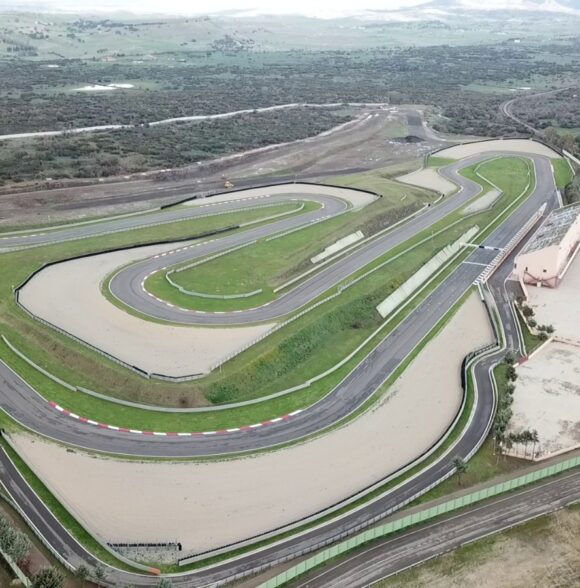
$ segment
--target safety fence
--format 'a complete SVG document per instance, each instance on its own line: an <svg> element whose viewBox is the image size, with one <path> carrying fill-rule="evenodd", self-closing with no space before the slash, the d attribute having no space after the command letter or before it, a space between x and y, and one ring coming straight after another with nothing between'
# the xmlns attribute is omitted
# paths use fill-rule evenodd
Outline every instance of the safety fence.
<svg viewBox="0 0 580 588"><path fill-rule="evenodd" d="M325 550L285 571L259 586L259 588L276 588L321 565L336 557L348 552L376 539L381 539L395 533L443 515L525 486L535 482L572 469L580 466L580 455L573 458L501 483L492 486L448 501L427 509L422 510L369 530Z"/></svg>

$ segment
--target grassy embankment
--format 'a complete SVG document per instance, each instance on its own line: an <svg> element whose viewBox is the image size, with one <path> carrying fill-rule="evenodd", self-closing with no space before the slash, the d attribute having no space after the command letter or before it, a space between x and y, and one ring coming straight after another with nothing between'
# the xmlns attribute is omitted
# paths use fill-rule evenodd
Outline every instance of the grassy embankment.
<svg viewBox="0 0 580 588"><path fill-rule="evenodd" d="M156 296L181 307L207 311L226 311L246 309L261 305L277 297L273 289L305 269L313 266L307 260L341 236L356 228L354 222L347 226L339 219L335 219L334 225L325 222L324 227L316 226L270 241L264 239L255 244L227 255L192 268L185 269L171 275L171 280L187 290L215 295L237 294L262 289L262 293L247 298L223 300L207 299L183 294L166 280L166 272L157 272L146 281L146 288ZM482 185L484 193L494 188L476 173L483 170L494 177L501 177L509 190L521 171L521 166L511 167L512 158L500 158L469 168L461 172L464 176ZM365 174L365 189L379 190L391 181L376 175ZM375 217L366 216L370 219L357 226L368 236L381 226ZM401 201L405 201L408 195L411 202L416 200L414 189L395 184L395 189L401 193ZM454 160L439 159L441 166ZM352 185L346 177L342 185ZM181 264L170 269L178 269L188 265ZM342 233L336 230L336 225L343 229Z"/></svg>
<svg viewBox="0 0 580 588"><path fill-rule="evenodd" d="M360 211L335 218L272 240L262 239L254 244L219 258L186 270L171 274L171 279L186 290L215 295L239 294L263 289L262 293L247 298L223 300L209 299L183 294L166 280L166 272L157 272L146 281L146 289L160 298L182 307L211 312L247 309L264 304L277 297L273 289L314 266L309 259L337 240L357 230L361 230L366 237L390 225L420 207L421 203L434 199L427 191L402 185L376 174L361 174L358 178L335 178L332 183L371 190L382 195L380 200ZM185 263L172 269L189 265Z"/></svg>
<svg viewBox="0 0 580 588"><path fill-rule="evenodd" d="M569 163L564 157L559 159L553 159L552 162L557 187L561 190L565 188L573 179L574 175Z"/></svg>
<svg viewBox="0 0 580 588"><path fill-rule="evenodd" d="M163 388L163 394L182 394L192 389L201 394L236 395L236 399L249 397L256 389L263 395L303 381L309 374L316 375L343 357L377 327L378 315L374 310L375 303L385 296L385 276L379 271L347 291L343 295L288 326L291 333L278 332L266 341L254 347L225 366L222 373L214 374L204 380L170 387L162 383L137 380L140 385L146 384L152 396ZM175 415L131 409L70 392L51 382L12 356L10 363L47 397L78 413L91 415L94 419L145 429L154 427L158 430L203 430L225 428L276 416L310 404L331 389L377 342L372 342L342 368L304 391L241 409L220 411L207 414L183 414ZM56 372L64 379L106 392L112 390L95 384L96 371L80 373L61 363L60 368L49 362L46 353L40 363ZM428 243L387 266L390 273L403 259L406 270L409 265L420 267L442 243ZM454 239L467 227L477 221L482 227L498 212L492 211L464 220L452 229ZM18 346L38 359L41 350L36 350L19 335L9 335ZM127 385L136 377L113 364L110 370L121 374ZM93 354L77 345L71 352L83 359ZM444 243L450 240L449 231L438 236ZM380 288L369 288L371 278L380 283ZM401 320L418 303L419 299L402 314ZM98 362L105 374L108 362ZM316 353L321 348L328 349L328 355ZM504 203L514 197L506 193ZM419 235L414 242L421 240Z"/></svg>
<svg viewBox="0 0 580 588"><path fill-rule="evenodd" d="M457 160L450 158L439 157L435 155L433 156L429 156L427 160L427 167L432 168L437 168L445 166L456 162Z"/></svg>

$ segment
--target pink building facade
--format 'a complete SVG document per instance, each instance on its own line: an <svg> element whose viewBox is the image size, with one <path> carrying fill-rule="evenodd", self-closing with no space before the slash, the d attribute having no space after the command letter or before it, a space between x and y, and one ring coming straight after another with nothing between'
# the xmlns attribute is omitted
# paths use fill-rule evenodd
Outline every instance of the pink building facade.
<svg viewBox="0 0 580 588"><path fill-rule="evenodd" d="M514 274L526 284L556 287L562 278L572 258L577 252L580 242L580 203L576 203L552 211L522 250L516 257L514 264Z"/></svg>

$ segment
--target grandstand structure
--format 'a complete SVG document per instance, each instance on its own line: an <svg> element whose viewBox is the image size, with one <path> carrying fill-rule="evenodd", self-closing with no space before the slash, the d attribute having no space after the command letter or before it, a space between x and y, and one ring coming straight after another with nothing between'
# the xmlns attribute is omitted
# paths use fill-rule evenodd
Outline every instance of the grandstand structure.
<svg viewBox="0 0 580 588"><path fill-rule="evenodd" d="M580 202L553 210L516 257L514 263L514 273L522 283L540 286L556 287L563 278L572 260L578 251L580 244Z"/></svg>

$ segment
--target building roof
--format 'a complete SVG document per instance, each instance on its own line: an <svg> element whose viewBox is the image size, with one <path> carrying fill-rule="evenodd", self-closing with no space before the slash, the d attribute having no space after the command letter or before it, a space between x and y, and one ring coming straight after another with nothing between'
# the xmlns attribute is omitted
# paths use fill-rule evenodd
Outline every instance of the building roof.
<svg viewBox="0 0 580 588"><path fill-rule="evenodd" d="M558 244L562 241L572 225L580 215L580 202L579 202L553 210L522 250L520 254L526 254Z"/></svg>

